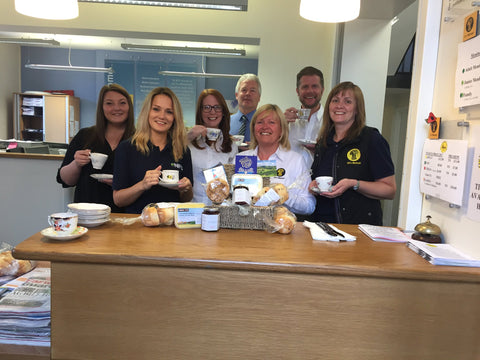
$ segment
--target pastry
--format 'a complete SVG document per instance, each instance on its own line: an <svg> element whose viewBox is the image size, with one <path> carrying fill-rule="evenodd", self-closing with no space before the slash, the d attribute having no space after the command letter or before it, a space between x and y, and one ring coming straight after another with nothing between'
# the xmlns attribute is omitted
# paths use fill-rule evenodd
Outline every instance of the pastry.
<svg viewBox="0 0 480 360"><path fill-rule="evenodd" d="M173 224L174 222L174 208L173 206L170 206L166 207L158 207L157 209L157 213L159 220L159 225L164 225L169 226Z"/></svg>
<svg viewBox="0 0 480 360"><path fill-rule="evenodd" d="M157 210L158 206L157 205L152 203L145 206L143 210L141 215L142 221L145 226L158 226L160 223L160 221Z"/></svg>
<svg viewBox="0 0 480 360"><path fill-rule="evenodd" d="M229 185L227 181L221 178L217 178L207 182L206 193L209 199L214 203L219 204L223 202L229 195Z"/></svg>
<svg viewBox="0 0 480 360"><path fill-rule="evenodd" d="M0 252L0 276L19 276L29 271L33 268L32 262L28 260L18 260L13 257L10 250Z"/></svg>
<svg viewBox="0 0 480 360"><path fill-rule="evenodd" d="M287 188L283 184L279 183L274 183L276 184L273 184L269 187L264 187L254 196L253 201L255 205L270 189L273 189L277 194L280 198L279 200L269 203L265 206L272 205L280 205L284 203L289 197Z"/></svg>
<svg viewBox="0 0 480 360"><path fill-rule="evenodd" d="M283 184L279 183L275 183L277 184L273 184L272 187L275 191L280 197L280 199L277 203L278 205L282 204L288 200L289 196L287 188Z"/></svg>

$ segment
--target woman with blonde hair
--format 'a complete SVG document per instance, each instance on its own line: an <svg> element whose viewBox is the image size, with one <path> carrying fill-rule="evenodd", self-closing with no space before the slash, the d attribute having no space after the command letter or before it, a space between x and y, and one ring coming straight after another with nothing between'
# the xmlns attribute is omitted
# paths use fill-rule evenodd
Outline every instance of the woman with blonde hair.
<svg viewBox="0 0 480 360"><path fill-rule="evenodd" d="M115 203L119 206L125 206L128 213L141 213L146 204L160 202L189 202L193 196L192 186L193 182L191 156L187 143L182 111L180 103L173 91L165 87L159 87L152 90L147 96L144 102L137 121L137 129L132 139L121 143L118 148L114 167L113 196ZM163 170L179 170L179 180L178 184L166 186L158 182Z"/></svg>
<svg viewBox="0 0 480 360"><path fill-rule="evenodd" d="M252 119L250 126L250 131L252 135L249 150L240 153L239 155L253 155L257 156L257 168L262 165L262 161L268 161L268 166L276 165L276 176L270 176L270 183L281 183L287 187L289 194L289 199L283 204L291 211L297 215L307 215L312 213L315 207L315 197L307 191L310 180L310 174L309 169L302 155L290 149L289 134L288 124L283 113L277 105L270 104L266 104L257 109Z"/></svg>

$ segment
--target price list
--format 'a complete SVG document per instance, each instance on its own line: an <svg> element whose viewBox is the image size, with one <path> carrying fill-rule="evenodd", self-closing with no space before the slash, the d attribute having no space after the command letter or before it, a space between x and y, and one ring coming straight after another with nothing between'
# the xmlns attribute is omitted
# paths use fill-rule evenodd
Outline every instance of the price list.
<svg viewBox="0 0 480 360"><path fill-rule="evenodd" d="M422 163L420 187L420 191L425 194L444 200L455 205L461 206L463 197L465 180L468 145L466 140L433 140L427 139L424 145L422 156Z"/></svg>

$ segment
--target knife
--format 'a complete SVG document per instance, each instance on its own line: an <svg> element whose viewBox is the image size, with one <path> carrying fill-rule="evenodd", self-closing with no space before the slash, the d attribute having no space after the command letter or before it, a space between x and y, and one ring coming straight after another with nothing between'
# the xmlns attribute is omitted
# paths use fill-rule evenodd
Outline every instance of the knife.
<svg viewBox="0 0 480 360"><path fill-rule="evenodd" d="M317 222L316 224L329 235L334 236L339 236L343 238L345 237L343 234L337 231L330 226L326 223L322 222Z"/></svg>

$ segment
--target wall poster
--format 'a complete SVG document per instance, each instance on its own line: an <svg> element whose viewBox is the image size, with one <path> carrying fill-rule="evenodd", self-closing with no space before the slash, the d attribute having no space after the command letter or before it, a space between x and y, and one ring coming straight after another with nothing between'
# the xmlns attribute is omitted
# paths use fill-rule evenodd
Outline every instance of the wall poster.
<svg viewBox="0 0 480 360"><path fill-rule="evenodd" d="M471 128L471 137L470 144L478 144L475 146L472 166L472 170L468 200L467 217L472 220L480 222L480 126L476 126Z"/></svg>
<svg viewBox="0 0 480 360"><path fill-rule="evenodd" d="M444 139L436 140L426 139L424 145L422 155L422 165L420 177L420 191L425 194L441 199L455 205L462 206L462 202L464 190L468 145L467 140L450 140Z"/></svg>
<svg viewBox="0 0 480 360"><path fill-rule="evenodd" d="M455 94L454 105L456 108L480 104L480 37L478 36L458 45L458 50L457 65L455 81Z"/></svg>

